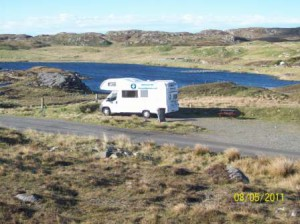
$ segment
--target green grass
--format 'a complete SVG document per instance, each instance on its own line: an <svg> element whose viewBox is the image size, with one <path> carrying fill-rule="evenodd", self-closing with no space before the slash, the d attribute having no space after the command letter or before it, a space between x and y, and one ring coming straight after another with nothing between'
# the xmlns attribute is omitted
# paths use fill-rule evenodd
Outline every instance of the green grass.
<svg viewBox="0 0 300 224"><path fill-rule="evenodd" d="M171 223L209 223L213 222L242 223L273 223L279 221L283 223L296 223L296 218L284 216L297 207L293 200L298 196L295 188L300 171L299 161L292 161L282 158L277 159L264 157L238 157L231 163L223 153L196 153L189 148L182 149L172 145L159 146L151 142L132 143L126 136L108 139L89 138L69 135L43 134L30 131L23 133L6 129L0 129L1 138L26 139L28 141L6 141L0 145L0 179L1 183L0 206L0 223ZM284 201L253 203L242 203L233 201L234 193L246 193L255 192L261 193L265 192L284 193ZM100 158L100 154L108 144L117 147L123 147L138 156L110 159ZM250 184L244 184L229 180L225 173L224 167L228 163L241 169L250 178ZM40 195L41 200L33 204L20 202L14 196L20 193ZM279 207L285 207L285 212L279 214L275 211ZM294 169L290 170L284 168L286 163Z"/></svg>
<svg viewBox="0 0 300 224"><path fill-rule="evenodd" d="M207 47L195 48L191 49L191 53L196 56L202 57L217 58L228 58L241 56L247 53L247 51L245 48L241 47L237 48L223 47L214 46L212 47Z"/></svg>
<svg viewBox="0 0 300 224"><path fill-rule="evenodd" d="M276 107L266 108L262 107L258 108L252 107L241 107L238 109L244 113L244 116L240 117L242 118L249 118L263 120L279 122L292 122L292 123L300 125L300 108L294 108Z"/></svg>
<svg viewBox="0 0 300 224"><path fill-rule="evenodd" d="M185 114L192 113L193 109L200 116L207 116L216 117L218 112L218 108L235 108L242 112L244 115L239 118L244 119L254 119L278 122L291 122L295 124L300 124L300 116L299 85L290 86L272 89L272 90L262 88L248 87L241 86L231 83L211 83L209 84L187 86L180 89L179 100L186 107L192 106L194 108L184 108Z"/></svg>
<svg viewBox="0 0 300 224"><path fill-rule="evenodd" d="M217 83L202 84L183 87L179 90L180 92L180 97L183 98L191 97L212 96L231 96L248 97L246 96L253 97L259 97L266 96L270 97L284 99L288 97L282 93L278 93L267 89L262 88L252 87L241 86L233 83L227 82L220 83L216 82Z"/></svg>

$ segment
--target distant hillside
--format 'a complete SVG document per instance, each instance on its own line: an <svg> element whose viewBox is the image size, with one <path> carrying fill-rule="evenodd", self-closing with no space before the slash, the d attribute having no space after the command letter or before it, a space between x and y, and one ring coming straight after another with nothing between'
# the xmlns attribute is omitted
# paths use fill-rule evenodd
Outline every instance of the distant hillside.
<svg viewBox="0 0 300 224"><path fill-rule="evenodd" d="M198 33L178 32L145 31L139 30L113 31L105 33L107 34L95 33L83 33L79 34L75 33L60 33L53 35L41 35L35 36L7 34L0 34L0 49L12 50L21 49L26 49L43 47L53 45L78 46L106 46L117 43L127 46L151 46L160 45L183 46L224 46L246 41L261 40L273 42L276 41L300 41L300 27L296 28L250 28L234 29L225 31L219 30L205 30Z"/></svg>
<svg viewBox="0 0 300 224"><path fill-rule="evenodd" d="M84 33L80 34L74 33L59 33L55 35L41 35L33 37L36 41L39 41L47 44L54 45L79 46L107 46L111 44L111 42L106 39L104 34L98 33Z"/></svg>
<svg viewBox="0 0 300 224"><path fill-rule="evenodd" d="M300 39L300 27L296 28L245 28L228 30L229 33L237 37L244 38L251 41L252 40L261 40L273 42L282 41L299 41Z"/></svg>
<svg viewBox="0 0 300 224"><path fill-rule="evenodd" d="M199 33L191 34L193 33L183 32L174 33L168 32L150 31L134 30L130 30L128 31L111 31L106 34L106 38L111 41L123 43L127 45L136 45L140 46L153 45L162 45L185 46L200 46L223 45L230 45L240 41L247 41L243 38L238 38L231 34L230 33L218 30L206 30Z"/></svg>

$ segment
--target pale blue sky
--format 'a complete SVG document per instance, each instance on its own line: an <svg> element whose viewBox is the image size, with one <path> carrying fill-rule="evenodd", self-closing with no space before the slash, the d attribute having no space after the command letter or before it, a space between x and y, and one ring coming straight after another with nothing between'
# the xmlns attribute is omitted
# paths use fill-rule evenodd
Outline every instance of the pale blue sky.
<svg viewBox="0 0 300 224"><path fill-rule="evenodd" d="M300 0L253 0L249 1L243 0L147 0L109 0L105 1L95 0L51 0L47 1L39 0L3 0L0 4L1 8L0 19L0 33L24 33L33 35L45 33L50 34L61 32L106 32L112 30L143 29L141 30L179 31L198 32L204 29L225 29L245 27L300 27Z"/></svg>

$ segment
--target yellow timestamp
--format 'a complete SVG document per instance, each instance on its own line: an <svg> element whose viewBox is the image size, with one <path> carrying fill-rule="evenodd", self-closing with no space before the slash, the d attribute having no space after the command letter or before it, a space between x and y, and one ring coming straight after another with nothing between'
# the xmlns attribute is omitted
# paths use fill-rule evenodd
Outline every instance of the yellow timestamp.
<svg viewBox="0 0 300 224"><path fill-rule="evenodd" d="M247 202L262 203L266 203L283 202L284 200L284 193L267 193L249 192L244 192L240 193L234 193L233 198L235 202Z"/></svg>

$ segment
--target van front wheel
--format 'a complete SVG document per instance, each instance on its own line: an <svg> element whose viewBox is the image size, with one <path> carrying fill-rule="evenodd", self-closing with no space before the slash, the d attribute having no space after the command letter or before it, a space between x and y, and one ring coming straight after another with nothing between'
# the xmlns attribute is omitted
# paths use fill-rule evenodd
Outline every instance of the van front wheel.
<svg viewBox="0 0 300 224"><path fill-rule="evenodd" d="M142 116L145 118L150 118L151 114L150 115L150 111L146 110L142 112Z"/></svg>
<svg viewBox="0 0 300 224"><path fill-rule="evenodd" d="M106 107L102 109L103 114L106 116L112 115L111 114L110 108Z"/></svg>

